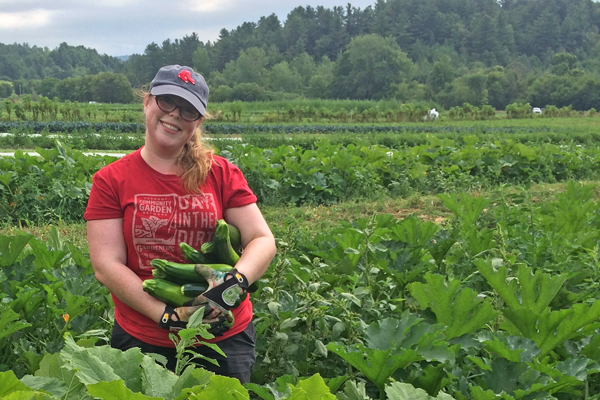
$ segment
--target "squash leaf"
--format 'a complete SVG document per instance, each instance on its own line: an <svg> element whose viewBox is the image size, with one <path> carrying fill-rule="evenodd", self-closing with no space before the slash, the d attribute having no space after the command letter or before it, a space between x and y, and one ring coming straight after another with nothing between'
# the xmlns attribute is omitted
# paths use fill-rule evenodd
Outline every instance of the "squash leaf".
<svg viewBox="0 0 600 400"><path fill-rule="evenodd" d="M423 309L430 308L437 317L437 322L446 325L445 335L447 339L461 336L465 334L475 332L497 316L498 312L493 309L491 301L479 298L476 292L468 288L460 289L460 281L456 280L446 282L444 276L427 273L425 276L426 284L417 282L408 285L409 291Z"/></svg>

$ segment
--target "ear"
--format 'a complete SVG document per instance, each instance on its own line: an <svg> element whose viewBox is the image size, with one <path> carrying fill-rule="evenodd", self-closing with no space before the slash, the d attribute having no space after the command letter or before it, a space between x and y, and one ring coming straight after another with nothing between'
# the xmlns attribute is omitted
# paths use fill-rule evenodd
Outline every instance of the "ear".
<svg viewBox="0 0 600 400"><path fill-rule="evenodd" d="M197 123L196 125L196 129L199 128L203 121L205 117L204 116L204 115L200 117L201 118L197 120L196 123Z"/></svg>
<svg viewBox="0 0 600 400"><path fill-rule="evenodd" d="M145 112L149 104L149 103L153 96L151 94L147 93L148 94L145 94L143 101L143 111Z"/></svg>

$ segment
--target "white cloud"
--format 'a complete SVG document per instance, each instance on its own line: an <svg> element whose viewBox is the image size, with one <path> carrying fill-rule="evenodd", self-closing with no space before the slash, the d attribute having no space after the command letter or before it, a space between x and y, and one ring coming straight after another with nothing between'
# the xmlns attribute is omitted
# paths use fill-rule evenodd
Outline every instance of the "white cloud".
<svg viewBox="0 0 600 400"><path fill-rule="evenodd" d="M235 2L232 0L205 0L203 1L191 0L185 2L186 6L180 8L189 10L193 12L208 13L221 12L228 9L233 8Z"/></svg>
<svg viewBox="0 0 600 400"><path fill-rule="evenodd" d="M40 28L51 23L53 12L47 10L37 9L25 12L3 13L0 12L0 29L7 30L27 28Z"/></svg>

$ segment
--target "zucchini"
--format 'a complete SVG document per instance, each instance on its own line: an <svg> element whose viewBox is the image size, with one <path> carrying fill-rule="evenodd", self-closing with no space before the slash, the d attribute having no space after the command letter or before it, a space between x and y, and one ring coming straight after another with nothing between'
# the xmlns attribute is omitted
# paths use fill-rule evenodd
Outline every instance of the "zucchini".
<svg viewBox="0 0 600 400"><path fill-rule="evenodd" d="M203 293L208 289L208 284L204 283L205 284L199 283L189 283L181 286L180 289L182 295L187 296L195 297L198 296Z"/></svg>
<svg viewBox="0 0 600 400"><path fill-rule="evenodd" d="M225 264L197 264L195 265L196 273L203 276L205 275L202 275L206 268L208 268L221 273L229 272L233 267L229 265Z"/></svg>
<svg viewBox="0 0 600 400"><path fill-rule="evenodd" d="M143 290L155 298L164 302L169 305L176 307L182 306L187 302L193 300L194 297L183 295L181 291L181 285L176 284L164 279L148 279L142 282Z"/></svg>
<svg viewBox="0 0 600 400"><path fill-rule="evenodd" d="M229 224L228 223L230 243L233 248L238 254L241 254L242 245L241 238L241 234L238 228L233 225Z"/></svg>
<svg viewBox="0 0 600 400"><path fill-rule="evenodd" d="M189 281L182 279L177 278L169 275L163 270L158 268L153 268L152 273L153 278L167 280L173 283L175 283L181 285L188 283Z"/></svg>
<svg viewBox="0 0 600 400"><path fill-rule="evenodd" d="M215 233L213 240L214 245L219 261L226 264L233 266L238 262L240 257L234 249L231 243L229 225L223 220L218 220L217 223Z"/></svg>
<svg viewBox="0 0 600 400"><path fill-rule="evenodd" d="M182 241L179 245L183 255L187 261L194 264L199 263L207 263L212 261L199 251L194 248L186 243Z"/></svg>
<svg viewBox="0 0 600 400"><path fill-rule="evenodd" d="M184 281L187 283L206 283L204 277L195 272L195 264L186 264L171 262L161 259L154 259L149 263L154 267L160 269L169 277L171 277L175 280L180 281ZM170 280L170 278L166 278Z"/></svg>
<svg viewBox="0 0 600 400"><path fill-rule="evenodd" d="M210 241L208 242L206 242L201 245L201 252L206 256L213 256L213 258L216 254L216 251L214 246L214 242Z"/></svg>

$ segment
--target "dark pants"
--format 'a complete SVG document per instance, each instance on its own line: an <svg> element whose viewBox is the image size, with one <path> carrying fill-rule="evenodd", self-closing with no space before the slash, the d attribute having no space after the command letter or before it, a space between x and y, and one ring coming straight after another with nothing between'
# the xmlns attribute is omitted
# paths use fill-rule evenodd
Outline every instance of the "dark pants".
<svg viewBox="0 0 600 400"><path fill-rule="evenodd" d="M219 362L218 366L200 359L194 360L195 363L208 370L220 375L236 378L242 383L246 383L250 381L251 371L255 361L255 347L256 335L254 327L251 322L245 330L233 336L216 343L220 349L226 354L226 358L206 346L197 346L192 349L196 352ZM112 332L111 347L119 349L124 351L134 347L140 348L143 353L156 353L165 356L168 361L166 366L169 370L174 371L176 364L176 352L175 348L150 345L132 336L123 330L116 321Z"/></svg>

